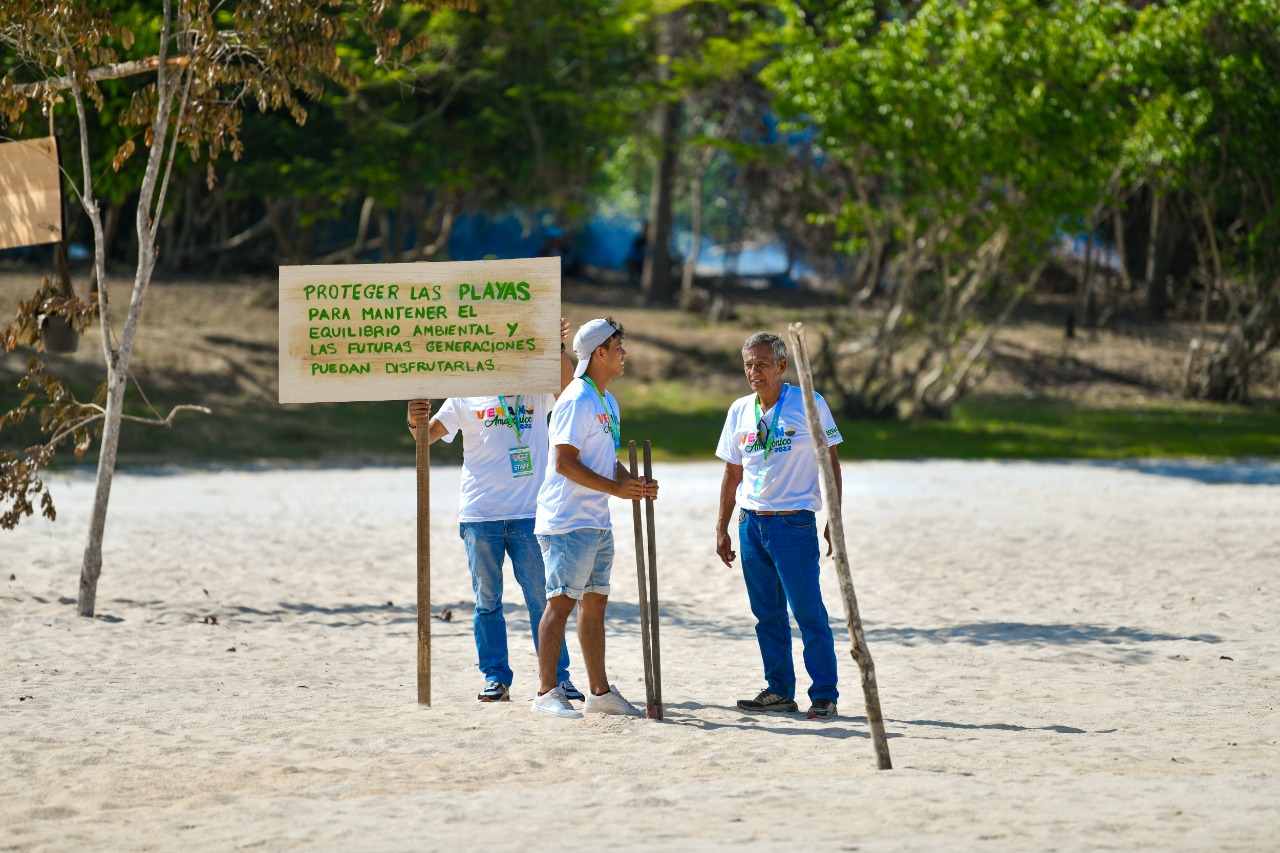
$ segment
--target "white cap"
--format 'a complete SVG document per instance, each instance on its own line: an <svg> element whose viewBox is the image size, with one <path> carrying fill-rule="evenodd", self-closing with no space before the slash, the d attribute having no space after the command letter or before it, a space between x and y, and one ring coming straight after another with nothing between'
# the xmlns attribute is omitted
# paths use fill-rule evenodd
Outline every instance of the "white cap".
<svg viewBox="0 0 1280 853"><path fill-rule="evenodd" d="M577 360L574 376L579 377L583 376L587 370L590 359L596 348L602 345L616 333L617 329L605 319L595 319L581 325L574 338L573 347Z"/></svg>

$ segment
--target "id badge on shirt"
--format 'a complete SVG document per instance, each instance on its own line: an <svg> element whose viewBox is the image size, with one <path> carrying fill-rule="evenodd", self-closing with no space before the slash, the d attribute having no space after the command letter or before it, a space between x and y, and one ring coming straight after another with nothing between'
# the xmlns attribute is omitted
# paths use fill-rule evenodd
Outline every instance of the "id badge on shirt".
<svg viewBox="0 0 1280 853"><path fill-rule="evenodd" d="M759 498L762 494L765 487L765 482L768 471L768 466L762 466L757 472L754 479L753 497Z"/></svg>
<svg viewBox="0 0 1280 853"><path fill-rule="evenodd" d="M533 465L531 455L531 449L527 446L518 446L510 449L510 461L513 478L529 477L533 475Z"/></svg>

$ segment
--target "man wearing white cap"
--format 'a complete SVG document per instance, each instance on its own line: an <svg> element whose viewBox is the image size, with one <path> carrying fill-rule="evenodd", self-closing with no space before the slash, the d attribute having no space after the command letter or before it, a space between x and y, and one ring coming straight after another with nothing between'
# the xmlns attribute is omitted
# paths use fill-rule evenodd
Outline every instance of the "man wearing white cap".
<svg viewBox="0 0 1280 853"><path fill-rule="evenodd" d="M620 415L616 399L607 390L608 383L624 373L626 354L623 328L610 317L582 324L575 337L576 380L564 389L553 410L550 425L551 459L539 493L534 531L546 566L546 606L539 629L540 689L530 711L565 718L581 717L558 682L555 651L563 642L567 618L578 606L577 629L590 687L583 710L588 713L641 716L608 680L606 675L604 622L614 550L608 499L613 496L629 500L658 497L658 482L634 477L616 459L620 444Z"/></svg>
<svg viewBox="0 0 1280 853"><path fill-rule="evenodd" d="M475 600L473 633L485 685L476 698L481 702L507 701L514 675L510 666L502 600L504 556L510 555L514 577L521 588L528 609L535 650L538 646L538 628L545 605L545 573L540 549L533 532L538 489L544 476L548 452L547 421L556 397L550 394L516 395L448 398L433 418L429 400L413 400L408 403L408 427L414 432L416 421L430 417L428 440L451 442L460 431L463 437L463 466L459 510L459 533L465 544ZM580 701L585 697L570 681L568 653L562 640L556 644L556 680L566 697ZM561 389L572 381L573 366L563 348L570 325L562 318Z"/></svg>

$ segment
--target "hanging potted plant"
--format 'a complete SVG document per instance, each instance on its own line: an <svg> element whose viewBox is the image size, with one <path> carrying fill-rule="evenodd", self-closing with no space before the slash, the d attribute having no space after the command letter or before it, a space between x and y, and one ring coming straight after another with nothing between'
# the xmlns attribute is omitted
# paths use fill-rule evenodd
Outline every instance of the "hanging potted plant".
<svg viewBox="0 0 1280 853"><path fill-rule="evenodd" d="M0 331L0 352L9 351L18 346L40 347L43 351L51 353L72 353L77 351L80 334L91 325L97 309L96 303L81 301L75 294L58 287L46 275L33 296L28 300L20 302L13 323Z"/></svg>
<svg viewBox="0 0 1280 853"><path fill-rule="evenodd" d="M39 319L40 339L46 352L61 354L69 354L77 351L80 337L80 333L75 329L69 319L59 314L41 314Z"/></svg>

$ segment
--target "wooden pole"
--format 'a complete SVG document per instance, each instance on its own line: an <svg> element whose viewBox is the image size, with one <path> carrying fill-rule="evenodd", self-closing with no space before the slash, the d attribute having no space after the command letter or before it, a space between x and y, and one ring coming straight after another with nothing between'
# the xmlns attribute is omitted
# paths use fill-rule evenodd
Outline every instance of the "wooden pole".
<svg viewBox="0 0 1280 853"><path fill-rule="evenodd" d="M648 594L651 672L653 683L651 703L647 707L647 716L651 719L663 720L663 706L661 680L659 623L655 521L653 499L647 497L644 502L646 519L649 596ZM643 469L646 480L653 479L651 441L645 440L643 444Z"/></svg>
<svg viewBox="0 0 1280 853"><path fill-rule="evenodd" d="M640 613L643 661L647 708L654 706L653 675L650 640L650 627L645 562L644 543L642 527L640 501L633 501L633 521L637 567L638 589L638 604ZM629 444L629 472L632 478L638 477L637 462L637 445L633 439Z"/></svg>
<svg viewBox="0 0 1280 853"><path fill-rule="evenodd" d="M828 516L829 531L845 609L847 626L851 641L851 654L860 670L869 726L879 769L892 769L886 734L884 728L873 661L867 647L860 617L847 554L839 496L836 489L835 476L826 443L819 440L825 433L819 417L803 324L794 322L788 329L804 404L815 454L821 474L821 484Z"/></svg>
<svg viewBox="0 0 1280 853"><path fill-rule="evenodd" d="M415 430L416 450L417 512L417 618L418 702L422 705L431 706L431 623L430 546L430 455L429 420L424 418L416 421Z"/></svg>

